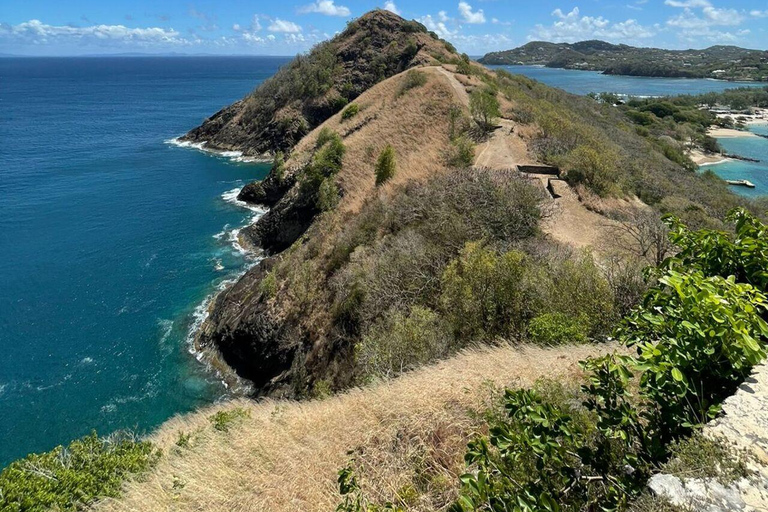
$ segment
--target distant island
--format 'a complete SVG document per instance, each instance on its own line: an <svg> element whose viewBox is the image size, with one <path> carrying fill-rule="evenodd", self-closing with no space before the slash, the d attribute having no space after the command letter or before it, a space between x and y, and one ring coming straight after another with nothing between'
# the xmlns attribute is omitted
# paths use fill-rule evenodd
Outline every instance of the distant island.
<svg viewBox="0 0 768 512"><path fill-rule="evenodd" d="M613 75L661 77L711 78L735 81L768 81L768 51L746 49L734 46L713 46L705 49L669 50L654 48L640 48L622 44L617 45L597 40L591 40L574 43L555 43L535 41L514 49L487 54L478 61L487 65L542 65L546 67L598 71Z"/></svg>

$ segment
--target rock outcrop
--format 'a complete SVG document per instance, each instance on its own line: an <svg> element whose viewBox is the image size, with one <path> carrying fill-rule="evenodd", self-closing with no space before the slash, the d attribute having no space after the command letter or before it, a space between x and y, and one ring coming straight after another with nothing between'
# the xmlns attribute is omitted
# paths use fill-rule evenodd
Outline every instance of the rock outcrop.
<svg viewBox="0 0 768 512"><path fill-rule="evenodd" d="M673 505L699 512L740 511L751 512L768 510L768 364L757 367L750 378L740 386L737 392L723 403L723 416L704 427L704 435L720 439L737 451L744 451L751 459L748 465L753 474L748 478L742 478L726 486L712 478L688 478L665 474L659 474L652 477L648 486L653 493L665 498Z"/></svg>

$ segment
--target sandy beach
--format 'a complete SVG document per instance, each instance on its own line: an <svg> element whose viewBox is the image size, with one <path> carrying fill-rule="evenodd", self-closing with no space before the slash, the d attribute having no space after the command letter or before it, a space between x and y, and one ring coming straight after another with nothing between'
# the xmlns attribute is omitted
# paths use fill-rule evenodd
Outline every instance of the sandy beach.
<svg viewBox="0 0 768 512"><path fill-rule="evenodd" d="M726 162L732 159L730 159L718 154L708 154L698 149L690 151L689 156L693 162L700 166L713 165Z"/></svg>
<svg viewBox="0 0 768 512"><path fill-rule="evenodd" d="M754 133L747 131L728 128L713 127L709 129L707 133L711 136L717 138L730 138L753 137L758 137Z"/></svg>

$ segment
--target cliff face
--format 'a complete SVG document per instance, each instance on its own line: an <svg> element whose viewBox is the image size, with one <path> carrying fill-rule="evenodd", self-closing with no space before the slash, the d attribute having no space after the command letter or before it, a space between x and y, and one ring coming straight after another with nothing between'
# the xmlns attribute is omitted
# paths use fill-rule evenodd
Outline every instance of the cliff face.
<svg viewBox="0 0 768 512"><path fill-rule="evenodd" d="M298 57L245 98L221 110L209 118L200 126L187 133L182 139L203 143L214 149L242 151L246 155L258 156L271 155L278 151L289 151L302 137L373 85L410 67L437 62L436 58L450 58L452 53L443 42L419 23L405 20L388 11L375 10L350 23L346 30L331 40L317 46L307 55Z"/></svg>

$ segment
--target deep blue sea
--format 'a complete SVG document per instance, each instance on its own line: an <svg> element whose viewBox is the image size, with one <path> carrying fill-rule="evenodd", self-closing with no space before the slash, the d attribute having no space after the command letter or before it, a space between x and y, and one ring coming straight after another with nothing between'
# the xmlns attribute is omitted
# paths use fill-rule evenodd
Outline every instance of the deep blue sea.
<svg viewBox="0 0 768 512"><path fill-rule="evenodd" d="M237 162L233 155L216 156L167 143L224 106L240 98L288 61L284 58L173 58L116 58L0 59L0 308L0 466L31 451L46 450L96 429L103 434L124 427L146 432L174 414L190 410L226 394L226 390L189 352L189 336L212 293L252 263L232 243L234 231L258 214L233 202L239 186L266 175L267 165ZM705 80L676 80L612 77L595 73L515 66L509 69L572 92L612 91L643 95L706 91L735 85ZM726 145L731 152L748 152Z"/></svg>
<svg viewBox="0 0 768 512"><path fill-rule="evenodd" d="M186 411L223 395L226 389L189 354L188 336L202 302L224 281L243 271L248 261L231 243L232 231L256 214L232 202L234 192L247 181L265 176L267 165L242 163L165 143L191 128L222 107L244 96L288 59L282 58L38 58L34 59L0 59L0 333L0 466L29 452L49 449L95 429L104 434L119 428L150 429L176 413Z"/></svg>

